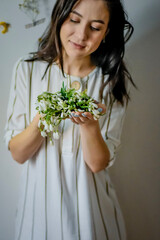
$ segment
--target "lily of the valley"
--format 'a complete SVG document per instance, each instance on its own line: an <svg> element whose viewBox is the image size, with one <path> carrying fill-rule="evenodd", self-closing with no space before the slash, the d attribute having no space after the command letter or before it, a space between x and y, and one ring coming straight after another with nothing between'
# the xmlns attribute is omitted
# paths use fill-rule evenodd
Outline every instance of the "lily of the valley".
<svg viewBox="0 0 160 240"><path fill-rule="evenodd" d="M86 91L82 92L78 92L74 89L67 89L65 88L63 83L63 86L60 92L53 93L45 92L40 95L37 97L36 108L41 116L41 117L38 123L38 127L40 130L43 137L49 136L50 142L53 143L53 139L59 139L60 137L58 127L63 119L65 119L70 116L73 111L82 112L91 112L95 120L98 120L101 114L98 110L98 106L92 98L87 95Z"/></svg>
<svg viewBox="0 0 160 240"><path fill-rule="evenodd" d="M58 140L60 136L59 135L58 131L54 132L53 133L53 138L56 140Z"/></svg>

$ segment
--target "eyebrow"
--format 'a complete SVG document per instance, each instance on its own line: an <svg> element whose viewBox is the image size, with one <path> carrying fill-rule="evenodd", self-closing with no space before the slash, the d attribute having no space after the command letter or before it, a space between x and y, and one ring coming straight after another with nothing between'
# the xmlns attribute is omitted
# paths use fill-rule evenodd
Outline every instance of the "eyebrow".
<svg viewBox="0 0 160 240"><path fill-rule="evenodd" d="M82 18L83 16L81 14L74 10L71 11L71 12L77 15ZM103 24L104 24L106 23L102 20L92 20L92 22L97 22Z"/></svg>

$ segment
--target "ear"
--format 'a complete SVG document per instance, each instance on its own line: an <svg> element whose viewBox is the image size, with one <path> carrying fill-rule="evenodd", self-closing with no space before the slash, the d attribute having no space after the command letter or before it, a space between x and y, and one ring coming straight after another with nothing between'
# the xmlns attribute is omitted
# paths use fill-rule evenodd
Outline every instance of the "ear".
<svg viewBox="0 0 160 240"><path fill-rule="evenodd" d="M105 38L108 34L110 30L109 27L106 31L105 36Z"/></svg>
<svg viewBox="0 0 160 240"><path fill-rule="evenodd" d="M107 35L108 34L110 29L108 28L105 33L103 38L103 42L105 42L105 39Z"/></svg>

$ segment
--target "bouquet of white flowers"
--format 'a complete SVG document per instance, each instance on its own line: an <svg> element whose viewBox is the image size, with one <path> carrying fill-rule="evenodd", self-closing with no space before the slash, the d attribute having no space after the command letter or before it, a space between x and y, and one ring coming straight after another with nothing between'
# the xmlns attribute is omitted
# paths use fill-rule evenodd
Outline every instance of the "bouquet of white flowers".
<svg viewBox="0 0 160 240"><path fill-rule="evenodd" d="M49 135L51 143L53 143L52 138L53 136L53 139L59 139L60 134L58 128L58 127L62 120L66 119L66 118L70 117L72 112L90 112L95 120L99 119L99 117L103 114L98 111L98 105L96 104L94 99L90 97L86 94L86 90L82 92L78 92L73 88L66 89L63 82L62 86L61 91L54 93L47 92L43 92L42 94L37 97L36 108L41 116L38 125L39 128L43 137L47 136L47 134Z"/></svg>

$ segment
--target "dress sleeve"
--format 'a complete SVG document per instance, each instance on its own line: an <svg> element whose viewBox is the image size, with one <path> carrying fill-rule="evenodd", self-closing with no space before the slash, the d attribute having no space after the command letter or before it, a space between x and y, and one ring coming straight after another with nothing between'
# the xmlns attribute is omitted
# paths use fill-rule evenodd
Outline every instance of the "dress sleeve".
<svg viewBox="0 0 160 240"><path fill-rule="evenodd" d="M108 168L112 166L115 160L117 151L120 145L121 135L123 124L125 116L126 108L126 104L123 106L114 99L113 99L110 94L108 97L107 111L107 112L102 118L102 123L101 132L102 136L106 143L108 147L110 154L110 159L109 163L107 167Z"/></svg>
<svg viewBox="0 0 160 240"><path fill-rule="evenodd" d="M5 132L4 139L7 147L8 147L9 141L16 135L22 132L26 127L26 84L24 71L22 62L24 61L20 58L16 63L13 69L12 78L10 88L9 100L8 104L7 115L7 119L5 128Z"/></svg>

